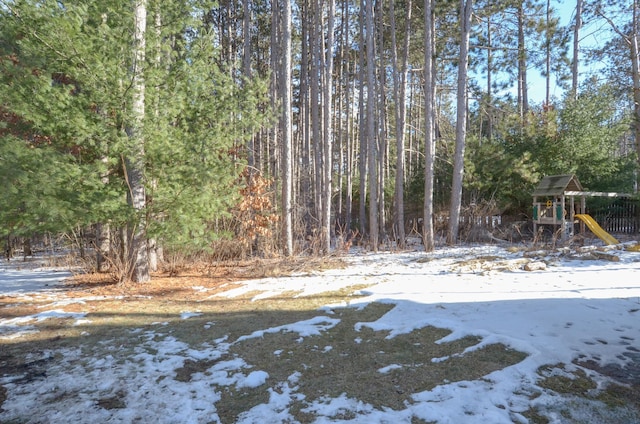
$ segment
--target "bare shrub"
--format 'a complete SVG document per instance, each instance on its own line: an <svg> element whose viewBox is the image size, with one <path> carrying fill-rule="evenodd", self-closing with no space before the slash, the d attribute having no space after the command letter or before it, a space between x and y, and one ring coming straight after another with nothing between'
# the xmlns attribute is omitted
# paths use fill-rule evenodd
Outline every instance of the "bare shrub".
<svg viewBox="0 0 640 424"><path fill-rule="evenodd" d="M221 239L212 243L212 252L209 257L210 262L220 262L234 260L244 260L249 252L245 241L237 239Z"/></svg>
<svg viewBox="0 0 640 424"><path fill-rule="evenodd" d="M492 217L498 215L499 211L494 200L484 200L476 203L472 203L461 210L460 234L461 238L468 241L484 241L493 240L493 235L491 232L494 226ZM477 240L479 238L482 240Z"/></svg>

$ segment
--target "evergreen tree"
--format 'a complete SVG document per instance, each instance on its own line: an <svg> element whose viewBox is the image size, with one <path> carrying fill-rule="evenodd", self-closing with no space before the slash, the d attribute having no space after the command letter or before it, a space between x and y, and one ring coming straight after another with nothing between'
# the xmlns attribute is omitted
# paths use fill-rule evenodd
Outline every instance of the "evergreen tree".
<svg viewBox="0 0 640 424"><path fill-rule="evenodd" d="M18 117L45 146L4 134L2 148L15 149L20 166L33 168L32 162L47 162L44 156L64 159L66 166L58 168L62 178L51 184L61 187L42 200L44 208L52 208L54 202L65 202L68 219L57 220L59 232L81 224L108 222L117 225L141 226L145 238L154 237L168 248L205 250L219 234L212 223L226 215L237 199L243 160L239 153L244 142L264 120L265 114L257 108L263 99L264 87L262 81L239 81L211 60L216 54L212 34L204 21L208 6L175 2L150 3L148 7L153 16L145 26L145 61L138 65L145 84L144 111L138 131L145 144L137 160L147 200L134 209L127 201L130 181L126 172L130 164L124 159L132 157L131 130L136 118L132 114L133 61L142 57L132 54L133 9L122 3L81 1L70 4L56 2L24 0L6 4L0 10L0 32L3 42L0 46L0 107ZM20 201L35 204L39 193L22 189L12 202L15 210ZM26 214L20 224L24 228L38 228ZM75 184L59 182L70 179L78 179Z"/></svg>
<svg viewBox="0 0 640 424"><path fill-rule="evenodd" d="M616 106L616 98L610 87L597 85L592 80L589 84L589 90L584 90L575 101L571 92L567 94L559 110L535 110L523 133L512 129L506 137L507 153L518 156L528 154L535 167L535 171L540 175L576 174L584 186L592 190L613 191L632 191L632 173L628 170L635 157L632 148L626 150L621 143L625 142L630 124L630 114L618 113Z"/></svg>

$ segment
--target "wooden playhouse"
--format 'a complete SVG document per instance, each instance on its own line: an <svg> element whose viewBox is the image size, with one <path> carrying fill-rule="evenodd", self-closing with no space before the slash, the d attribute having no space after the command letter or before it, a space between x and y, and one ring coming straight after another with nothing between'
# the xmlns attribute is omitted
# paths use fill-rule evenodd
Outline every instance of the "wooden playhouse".
<svg viewBox="0 0 640 424"><path fill-rule="evenodd" d="M538 225L548 225L557 226L561 231L561 239L566 239L574 235L574 222L579 221L581 234L585 231L585 224L599 237L608 244L618 244L616 240L599 226L586 212L586 197L627 197L631 195L620 193L598 192L585 191L576 176L572 174L563 175L545 176L533 192L533 226L534 234L538 232Z"/></svg>

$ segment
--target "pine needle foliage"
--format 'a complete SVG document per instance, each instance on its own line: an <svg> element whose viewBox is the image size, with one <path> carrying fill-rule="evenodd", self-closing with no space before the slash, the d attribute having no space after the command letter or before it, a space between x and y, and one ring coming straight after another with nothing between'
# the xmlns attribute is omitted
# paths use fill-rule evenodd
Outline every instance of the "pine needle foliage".
<svg viewBox="0 0 640 424"><path fill-rule="evenodd" d="M135 225L136 216L127 202L126 159L135 148L126 133L131 124L132 8L128 2L83 0L74 2L20 0L0 3L0 108L30 130L18 132L16 123L4 123L0 133L0 178L3 184L2 209L2 233L9 233L68 230L79 225L102 223ZM219 236L211 223L226 215L238 201L240 174L245 167L242 154L245 141L264 123L266 115L259 109L267 89L262 80L249 81L231 73L213 59L218 56L212 35L205 18L211 5L206 2L150 1L148 5L146 59L143 69L146 88L143 130L145 178L148 200L144 211L147 234L169 247L180 249L204 249Z"/></svg>

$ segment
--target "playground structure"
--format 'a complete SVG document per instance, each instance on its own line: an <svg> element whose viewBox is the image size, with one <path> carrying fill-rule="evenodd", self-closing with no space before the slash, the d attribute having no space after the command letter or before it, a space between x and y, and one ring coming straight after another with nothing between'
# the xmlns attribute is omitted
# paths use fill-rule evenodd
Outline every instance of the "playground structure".
<svg viewBox="0 0 640 424"><path fill-rule="evenodd" d="M533 193L533 225L534 233L537 233L539 225L550 225L560 227L562 240L566 240L574 235L574 226L577 221L580 226L580 233L585 233L585 225L595 235L608 245L619 244L618 240L602 228L591 216L586 213L586 197L631 197L631 195L623 193L585 191L575 175L568 174L566 175L545 176Z"/></svg>

